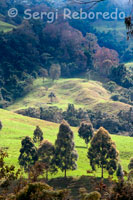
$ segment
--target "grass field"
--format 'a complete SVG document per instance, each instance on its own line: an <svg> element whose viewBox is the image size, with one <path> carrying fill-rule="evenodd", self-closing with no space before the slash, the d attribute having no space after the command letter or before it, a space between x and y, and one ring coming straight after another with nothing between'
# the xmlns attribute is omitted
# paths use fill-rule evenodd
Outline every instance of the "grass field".
<svg viewBox="0 0 133 200"><path fill-rule="evenodd" d="M14 28L16 27L12 25L4 22L0 21L0 33L1 31L6 32L10 31Z"/></svg>
<svg viewBox="0 0 133 200"><path fill-rule="evenodd" d="M69 102L70 103L74 104L76 108L83 108L97 110L95 111L103 110L109 114L116 113L121 110L129 109L130 106L126 104L119 102L115 102L111 100L111 96L112 94L103 87L101 82L95 81L88 81L84 79L80 78L66 79L60 79L54 82L49 79L46 79L44 83L43 82L41 78L34 81L33 90L23 98L19 99L12 105L8 107L8 110L14 111L19 109L26 108L34 106L32 107L50 106L50 100L47 96L51 93L49 92L54 92L56 96L56 98L52 104L52 106L58 106L58 107L63 109L64 111L67 107Z"/></svg>
<svg viewBox="0 0 133 200"><path fill-rule="evenodd" d="M49 139L53 144L55 140L58 132L59 124L57 124L37 119L26 117L7 111L0 109L0 121L1 119L3 126L3 128L0 132L0 147L3 147L8 150L9 156L7 159L7 163L17 165L15 166L19 167L18 162L19 150L21 146L21 141L25 136L29 136L32 137L36 125L40 126L44 133L44 139ZM91 169L89 164L89 160L87 158L87 151L86 146L83 140L79 138L77 132L77 128L72 128L73 132L74 132L76 149L77 149L79 157L78 162L78 169L75 171L68 171L68 175L71 176L77 176L86 175L86 170L87 170ZM119 150L120 154L120 160L123 167L126 171L131 156L133 156L133 138L129 137L112 135L112 139L116 142L117 148ZM52 177L63 176L63 172L58 172L56 176L52 175ZM100 177L100 171L98 170L96 175Z"/></svg>
<svg viewBox="0 0 133 200"><path fill-rule="evenodd" d="M99 20L95 20L97 21L93 22L93 27L97 29L98 31L103 32L113 31L122 32L122 33L125 32L126 29L124 25L124 21L118 21L112 20L114 21Z"/></svg>

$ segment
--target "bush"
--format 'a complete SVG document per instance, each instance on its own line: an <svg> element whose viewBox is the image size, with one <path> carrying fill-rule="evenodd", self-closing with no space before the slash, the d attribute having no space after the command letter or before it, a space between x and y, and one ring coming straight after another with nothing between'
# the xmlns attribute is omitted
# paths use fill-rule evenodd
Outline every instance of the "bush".
<svg viewBox="0 0 133 200"><path fill-rule="evenodd" d="M129 200L133 199L133 184L132 182L120 180L119 182L116 182L114 186L110 195L110 200Z"/></svg>
<svg viewBox="0 0 133 200"><path fill-rule="evenodd" d="M66 190L62 190L54 191L50 186L45 183L37 182L33 183L31 183L29 184L20 191L16 196L14 200L43 200L41 199L46 200L66 200L66 198L68 195L68 191Z"/></svg>

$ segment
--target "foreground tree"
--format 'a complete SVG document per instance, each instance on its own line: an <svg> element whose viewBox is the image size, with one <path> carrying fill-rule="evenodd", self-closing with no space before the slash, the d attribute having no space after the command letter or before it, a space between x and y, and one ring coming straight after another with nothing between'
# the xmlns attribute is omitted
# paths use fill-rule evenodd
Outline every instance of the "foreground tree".
<svg viewBox="0 0 133 200"><path fill-rule="evenodd" d="M48 174L50 170L52 167L52 160L54 152L54 147L52 143L47 140L43 140L40 145L38 149L38 153L39 161L45 165L46 173L46 180L48 180Z"/></svg>
<svg viewBox="0 0 133 200"><path fill-rule="evenodd" d="M53 164L55 167L55 171L57 171L57 167L61 169L62 172L64 172L64 176L66 177L66 174L67 170L75 170L77 167L76 160L77 162L78 155L75 149L73 148L75 147L74 142L74 138L72 130L70 128L69 124L65 121L63 120L59 128L59 132L57 136L57 139L55 143L55 151L53 160Z"/></svg>
<svg viewBox="0 0 133 200"><path fill-rule="evenodd" d="M37 153L37 149L32 141L30 137L26 136L22 141L21 144L22 146L20 150L20 155L18 159L19 161L20 166L24 168L25 172L28 172L31 166L33 166L38 159Z"/></svg>
<svg viewBox="0 0 133 200"><path fill-rule="evenodd" d="M36 130L35 128L33 135L33 139L34 143L38 143L39 144L43 139L43 133L39 126L36 126Z"/></svg>
<svg viewBox="0 0 133 200"><path fill-rule="evenodd" d="M92 138L94 134L94 130L92 124L90 124L82 122L80 127L78 131L80 137L84 139L87 146L88 149L88 144Z"/></svg>
<svg viewBox="0 0 133 200"><path fill-rule="evenodd" d="M116 148L116 146L114 142L112 141L110 136L107 130L106 130L102 127L99 128L99 129L92 139L90 147L88 151L88 157L90 160L90 164L93 170L96 170L96 166L98 166L98 168L101 168L101 176L103 179L103 174L105 168L111 176L117 169L118 158L119 154Z"/></svg>

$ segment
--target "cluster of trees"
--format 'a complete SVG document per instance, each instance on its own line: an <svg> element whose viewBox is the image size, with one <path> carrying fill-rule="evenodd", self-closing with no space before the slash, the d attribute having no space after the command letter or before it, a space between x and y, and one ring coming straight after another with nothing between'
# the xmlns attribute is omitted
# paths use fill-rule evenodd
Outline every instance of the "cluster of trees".
<svg viewBox="0 0 133 200"><path fill-rule="evenodd" d="M63 121L60 126L58 135L57 136L57 140L55 141L55 145L54 145L50 142L47 140L43 140L43 134L40 128L37 126L35 131L34 132L34 136L33 138L34 142L39 142L38 148L35 146L31 138L27 136L22 141L22 146L20 150L19 163L24 169L27 173L33 166L36 162L43 164L44 169L46 173L46 179L48 179L48 172L54 173L58 171L58 167L62 172L64 172L66 178L66 174L67 170L75 170L77 167L76 163L77 159L77 152L75 151L75 147L73 139L73 133L70 128L66 121Z"/></svg>
<svg viewBox="0 0 133 200"><path fill-rule="evenodd" d="M36 78L36 74L39 74L43 79L48 76L48 71L52 80L58 79L61 75L65 77L72 77L84 73L88 70L96 70L102 75L111 77L110 79L123 86L128 88L132 86L132 76L127 73L123 67L117 67L119 61L119 57L117 52L106 47L100 47L98 44L98 40L95 34L89 33L86 32L84 35L79 31L71 26L70 23L60 20L55 23L51 24L47 24L44 22L37 21L27 21L22 23L21 26L11 32L6 34L0 32L0 42L1 46L0 57L0 74L1 79L0 83L1 93L0 91L1 105L5 102L4 106L5 105L17 98L24 95L31 89L30 86L32 86L33 77ZM123 75L119 72L123 70Z"/></svg>
<svg viewBox="0 0 133 200"><path fill-rule="evenodd" d="M84 110L80 108L78 109L77 110L73 104L69 104L67 109L68 110L64 111L55 106L46 107L34 108L23 109L16 112L23 115L41 119L57 123L61 123L61 122L64 118L70 125L75 127L79 127L82 121L87 121L92 123L94 128L97 129L101 127L102 125L106 129L112 134L121 134L128 133L128 135L132 136L133 128L133 114L132 107L127 111L121 111L117 113L119 114L114 115L108 114L101 111ZM116 84L113 83L115 82L109 82L109 84L105 87L112 91L113 89L114 91L114 87L117 88ZM50 93L49 95L52 103L55 98L55 94L54 93ZM115 98L118 96L112 95L112 98L115 102ZM120 91L119 94L120 96Z"/></svg>
<svg viewBox="0 0 133 200"><path fill-rule="evenodd" d="M43 140L43 133L41 129L37 126L34 132L33 137L33 141L29 136L25 137L22 141L22 146L20 150L19 162L20 166L24 168L25 172L33 171L39 166L41 170L38 174L38 176L43 174L45 172L46 176L46 180L48 180L48 173L57 173L59 168L63 172L65 177L66 177L67 170L76 170L77 166L76 162L78 158L77 152L75 149L74 136L72 131L68 123L63 120L59 128L59 132L56 140L54 145L47 140ZM112 140L107 130L102 127L100 127L94 135L94 130L92 124L86 122L82 122L80 127L78 131L80 137L84 139L88 149L88 153L87 156L90 162L90 166L92 167L92 171L96 171L97 167L101 169L101 177L103 178L104 169L105 171L106 169L111 177L117 170L117 177L122 176L123 171L120 165L118 165L119 161L119 152L117 151L115 143ZM129 165L129 169L133 168L132 167L132 158ZM38 142L38 147L33 143ZM90 147L87 146L90 141Z"/></svg>

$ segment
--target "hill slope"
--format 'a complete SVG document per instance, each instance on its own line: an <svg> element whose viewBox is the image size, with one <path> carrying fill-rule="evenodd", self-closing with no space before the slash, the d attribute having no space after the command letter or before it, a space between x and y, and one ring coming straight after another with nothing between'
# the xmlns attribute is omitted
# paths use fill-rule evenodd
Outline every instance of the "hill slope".
<svg viewBox="0 0 133 200"><path fill-rule="evenodd" d="M37 119L22 116L8 111L2 110L0 108L0 120L2 121L3 127L2 131L0 133L0 147L6 148L9 154L9 158L7 158L7 162L16 165L18 168L18 162L19 150L21 146L21 142L22 138L28 135L28 136L32 137L36 125L40 126L44 133L44 138L49 140L54 143L56 136L58 132L59 124L57 124ZM68 172L69 177L70 176L75 176L86 175L86 170L91 169L89 165L89 161L87 158L87 151L86 146L83 140L79 138L77 132L77 128L72 128L73 132L74 130L76 148L78 152L79 156L78 163L78 168L76 171L72 171ZM112 139L116 142L117 148L120 152L120 157L123 168L127 170L127 168L129 161L130 157L133 156L133 138L129 137L119 136L112 135ZM57 172L59 173L55 176L63 176L63 172ZM96 176L100 176L100 170L99 169ZM55 177L54 175L51 177Z"/></svg>
<svg viewBox="0 0 133 200"><path fill-rule="evenodd" d="M103 110L109 114L116 113L120 111L121 109L124 110L129 109L130 106L126 104L119 102L115 102L110 99L112 94L103 87L101 82L95 81L88 81L84 79L78 78L74 78L76 79L61 79L54 82L50 80L45 80L44 84L42 80L43 79L36 79L34 83L33 88L30 93L23 98L20 99L11 106L8 107L8 110L12 110L14 111L23 108L27 108L32 106L34 107L49 106L50 102L50 100L47 96L51 93L49 92L54 92L56 96L56 98L52 104L52 106L58 106L59 108L66 109L68 105L68 103L74 103L76 108L83 107L81 108L91 109L99 111L99 110Z"/></svg>
<svg viewBox="0 0 133 200"><path fill-rule="evenodd" d="M0 32L3 31L4 32L8 32L12 30L12 29L16 27L12 25L4 22L2 21L0 21Z"/></svg>

